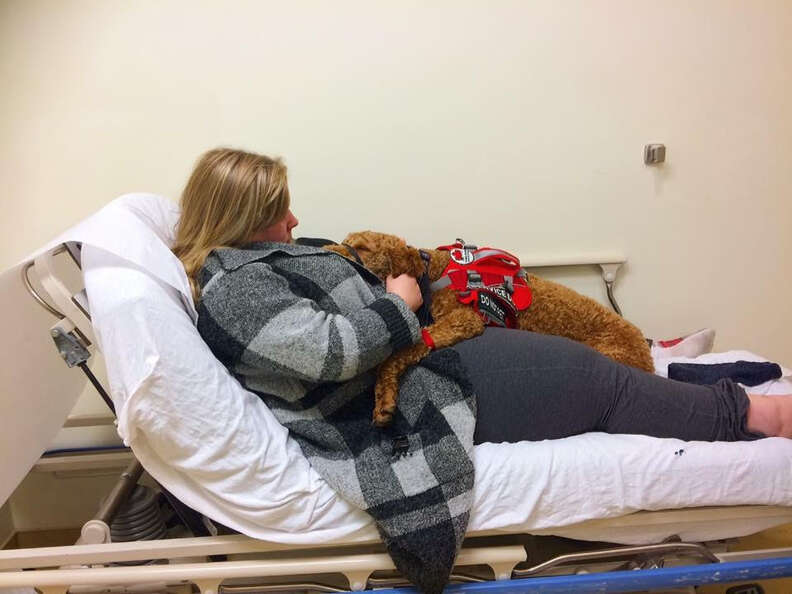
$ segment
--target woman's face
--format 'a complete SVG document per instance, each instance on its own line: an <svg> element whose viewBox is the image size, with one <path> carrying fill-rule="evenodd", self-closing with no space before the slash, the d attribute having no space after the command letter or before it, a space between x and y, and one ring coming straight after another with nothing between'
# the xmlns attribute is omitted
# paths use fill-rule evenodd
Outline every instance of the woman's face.
<svg viewBox="0 0 792 594"><path fill-rule="evenodd" d="M298 220L289 209L285 216L280 220L265 228L255 233L250 240L252 242L269 242L292 243L293 240L291 230L299 224Z"/></svg>

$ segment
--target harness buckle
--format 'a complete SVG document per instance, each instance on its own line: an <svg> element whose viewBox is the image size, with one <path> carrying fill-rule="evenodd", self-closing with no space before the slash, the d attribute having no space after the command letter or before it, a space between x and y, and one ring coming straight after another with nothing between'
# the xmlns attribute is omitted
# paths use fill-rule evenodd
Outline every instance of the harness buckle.
<svg viewBox="0 0 792 594"><path fill-rule="evenodd" d="M480 274L474 270L468 268L467 272L467 287L476 286L483 286L482 279Z"/></svg>
<svg viewBox="0 0 792 594"><path fill-rule="evenodd" d="M474 256L473 252L465 247L454 247L450 252L451 259L458 264L465 265L470 263L474 261Z"/></svg>

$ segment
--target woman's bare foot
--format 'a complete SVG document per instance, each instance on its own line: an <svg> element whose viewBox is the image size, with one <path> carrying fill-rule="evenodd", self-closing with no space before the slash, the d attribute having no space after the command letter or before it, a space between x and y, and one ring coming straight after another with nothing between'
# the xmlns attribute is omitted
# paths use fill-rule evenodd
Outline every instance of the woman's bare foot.
<svg viewBox="0 0 792 594"><path fill-rule="evenodd" d="M761 433L769 437L776 436L792 438L792 395L778 395L768 396L752 394L748 394L750 404L747 414L746 426L749 431Z"/></svg>

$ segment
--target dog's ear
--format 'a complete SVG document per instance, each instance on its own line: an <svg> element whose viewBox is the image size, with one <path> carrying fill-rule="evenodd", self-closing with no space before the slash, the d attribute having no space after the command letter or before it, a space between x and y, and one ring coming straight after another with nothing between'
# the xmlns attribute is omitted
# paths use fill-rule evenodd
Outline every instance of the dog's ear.
<svg viewBox="0 0 792 594"><path fill-rule="evenodd" d="M376 274L379 278L384 279L389 275L397 276L404 273L417 278L424 272L424 266L418 250L409 246L398 236L371 231L350 233L342 242L354 248L366 267Z"/></svg>
<svg viewBox="0 0 792 594"><path fill-rule="evenodd" d="M391 253L391 265L395 276L404 273L409 275L417 279L424 273L425 269L424 263L420 255L419 250L411 246L404 244L401 239L397 238L397 242L392 246Z"/></svg>
<svg viewBox="0 0 792 594"><path fill-rule="evenodd" d="M384 282L389 275L393 274L391 262L387 252L383 251L384 252L372 252L367 259L363 260L366 267L374 273L379 278Z"/></svg>
<svg viewBox="0 0 792 594"><path fill-rule="evenodd" d="M352 247L355 251L365 267L371 271L379 278L384 281L392 271L391 267L390 254L387 248L387 235L372 231L361 231L348 234L342 243Z"/></svg>
<svg viewBox="0 0 792 594"><path fill-rule="evenodd" d="M348 234L343 240L342 244L350 246L355 250L362 261L368 267L373 254L382 250L378 247L377 236L381 235L371 231L361 231Z"/></svg>
<svg viewBox="0 0 792 594"><path fill-rule="evenodd" d="M336 253L345 257L349 257L349 252L343 245L335 244L329 244L321 247L324 249Z"/></svg>

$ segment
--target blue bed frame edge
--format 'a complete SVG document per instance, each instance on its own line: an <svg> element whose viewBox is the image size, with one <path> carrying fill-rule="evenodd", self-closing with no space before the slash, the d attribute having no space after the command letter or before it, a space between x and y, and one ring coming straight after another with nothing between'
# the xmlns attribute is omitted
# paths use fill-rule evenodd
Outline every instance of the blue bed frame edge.
<svg viewBox="0 0 792 594"><path fill-rule="evenodd" d="M669 568L606 572L591 574L505 580L468 584L450 585L443 591L447 594L482 592L504 594L515 592L568 593L609 593L637 591L658 588L680 587L717 583L743 582L792 576L792 557L673 567ZM385 590L378 590L376 594L413 594L417 591L411 587Z"/></svg>

